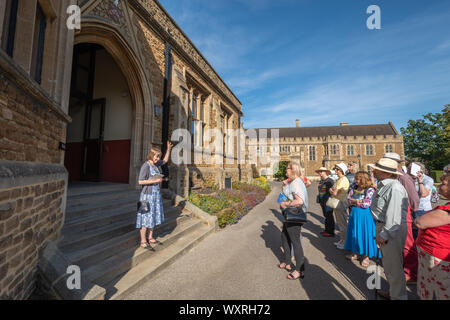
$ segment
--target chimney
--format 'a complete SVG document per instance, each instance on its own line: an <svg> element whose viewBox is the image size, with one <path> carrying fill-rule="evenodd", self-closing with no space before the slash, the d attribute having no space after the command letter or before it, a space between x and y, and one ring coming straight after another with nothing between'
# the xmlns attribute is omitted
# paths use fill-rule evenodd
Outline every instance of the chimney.
<svg viewBox="0 0 450 320"><path fill-rule="evenodd" d="M348 122L342 122L341 121L340 126L348 126Z"/></svg>
<svg viewBox="0 0 450 320"><path fill-rule="evenodd" d="M296 119L296 127L299 128L299 119Z"/></svg>

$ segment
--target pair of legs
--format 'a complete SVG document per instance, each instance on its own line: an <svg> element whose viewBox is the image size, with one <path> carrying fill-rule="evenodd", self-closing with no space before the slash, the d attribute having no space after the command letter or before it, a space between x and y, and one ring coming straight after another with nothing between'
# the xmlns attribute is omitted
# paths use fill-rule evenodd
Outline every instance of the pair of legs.
<svg viewBox="0 0 450 320"><path fill-rule="evenodd" d="M403 251L405 244L407 232L406 224L402 224L400 228L398 229L396 238L390 238L387 243L380 248L382 255L382 262L387 281L389 284L389 294L391 299L396 300L407 300L406 280L403 268ZM377 223L376 227L377 229L377 233L378 235L383 225L384 224Z"/></svg>
<svg viewBox="0 0 450 320"><path fill-rule="evenodd" d="M338 207L333 210L336 222L339 228L339 234L340 240L343 245L344 243L345 245L348 222L348 216L347 207L340 201Z"/></svg>
<svg viewBox="0 0 450 320"><path fill-rule="evenodd" d="M327 232L329 234L334 235L335 229L335 222L333 214L333 209L329 207L322 203L321 202L321 206L323 214L325 218L325 232Z"/></svg>
<svg viewBox="0 0 450 320"><path fill-rule="evenodd" d="M154 243L158 242L153 238L153 228L147 228L143 227L141 228L140 228L141 246L142 247L147 247L149 243ZM147 235L147 230L148 232L148 238Z"/></svg>
<svg viewBox="0 0 450 320"><path fill-rule="evenodd" d="M291 244L294 250L295 262L295 267L288 277L290 279L297 279L304 276L304 256L303 249L301 245L300 240L301 225L295 224L288 224L284 223L281 235L282 246L284 251L284 261L280 264L280 268L285 268L289 271L293 269L289 267L291 262Z"/></svg>

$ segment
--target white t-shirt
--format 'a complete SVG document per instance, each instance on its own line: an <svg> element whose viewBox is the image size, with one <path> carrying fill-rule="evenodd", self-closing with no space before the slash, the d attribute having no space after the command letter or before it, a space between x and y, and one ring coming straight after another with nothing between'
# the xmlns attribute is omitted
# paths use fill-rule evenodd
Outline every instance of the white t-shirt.
<svg viewBox="0 0 450 320"><path fill-rule="evenodd" d="M434 183L434 180L430 177L426 175L424 175L422 181L424 186L429 192L428 196L424 197L420 197L420 193L419 195L420 199L418 211L419 210L429 211L432 210L431 198L431 194ZM419 192L419 185L417 180L415 180L416 191Z"/></svg>

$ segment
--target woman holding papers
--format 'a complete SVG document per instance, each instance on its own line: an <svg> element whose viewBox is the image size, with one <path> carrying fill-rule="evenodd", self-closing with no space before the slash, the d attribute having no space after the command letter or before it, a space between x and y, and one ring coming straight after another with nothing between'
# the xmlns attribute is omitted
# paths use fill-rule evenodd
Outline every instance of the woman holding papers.
<svg viewBox="0 0 450 320"><path fill-rule="evenodd" d="M168 162L173 145L169 141L167 144L167 151L162 161L161 158L161 149L154 147L148 152L148 160L142 165L139 176L139 183L142 187L138 208L136 228L140 228L141 248L152 249L150 243L158 243L153 237L153 230L154 226L159 225L164 221L163 205L162 198L160 191L160 184L163 180L163 175L161 175L158 167Z"/></svg>

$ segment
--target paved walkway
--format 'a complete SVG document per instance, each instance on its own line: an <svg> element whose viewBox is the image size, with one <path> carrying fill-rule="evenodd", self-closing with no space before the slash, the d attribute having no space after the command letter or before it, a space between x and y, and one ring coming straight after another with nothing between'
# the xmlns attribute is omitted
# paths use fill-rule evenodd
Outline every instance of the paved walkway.
<svg viewBox="0 0 450 320"><path fill-rule="evenodd" d="M287 272L277 267L282 254L280 232L282 225L282 217L276 200L281 188L281 183L275 183L272 191L265 200L245 216L238 224L230 226L206 238L193 249L151 280L145 283L134 292L128 295L125 299L173 299L204 300L215 299L219 300L250 299L260 300L321 299L341 300L346 299L374 299L374 293L366 287L366 281L369 276L359 263L350 261L345 258L348 251L336 249L333 244L337 239L320 237L319 232L323 230L323 218L319 205L315 203L317 191L315 182L308 189L310 201L309 214L310 221L303 227L303 247L307 260L304 280L286 280ZM410 299L417 299L416 286L411 286L408 293ZM383 278L382 288L387 289L387 283Z"/></svg>

